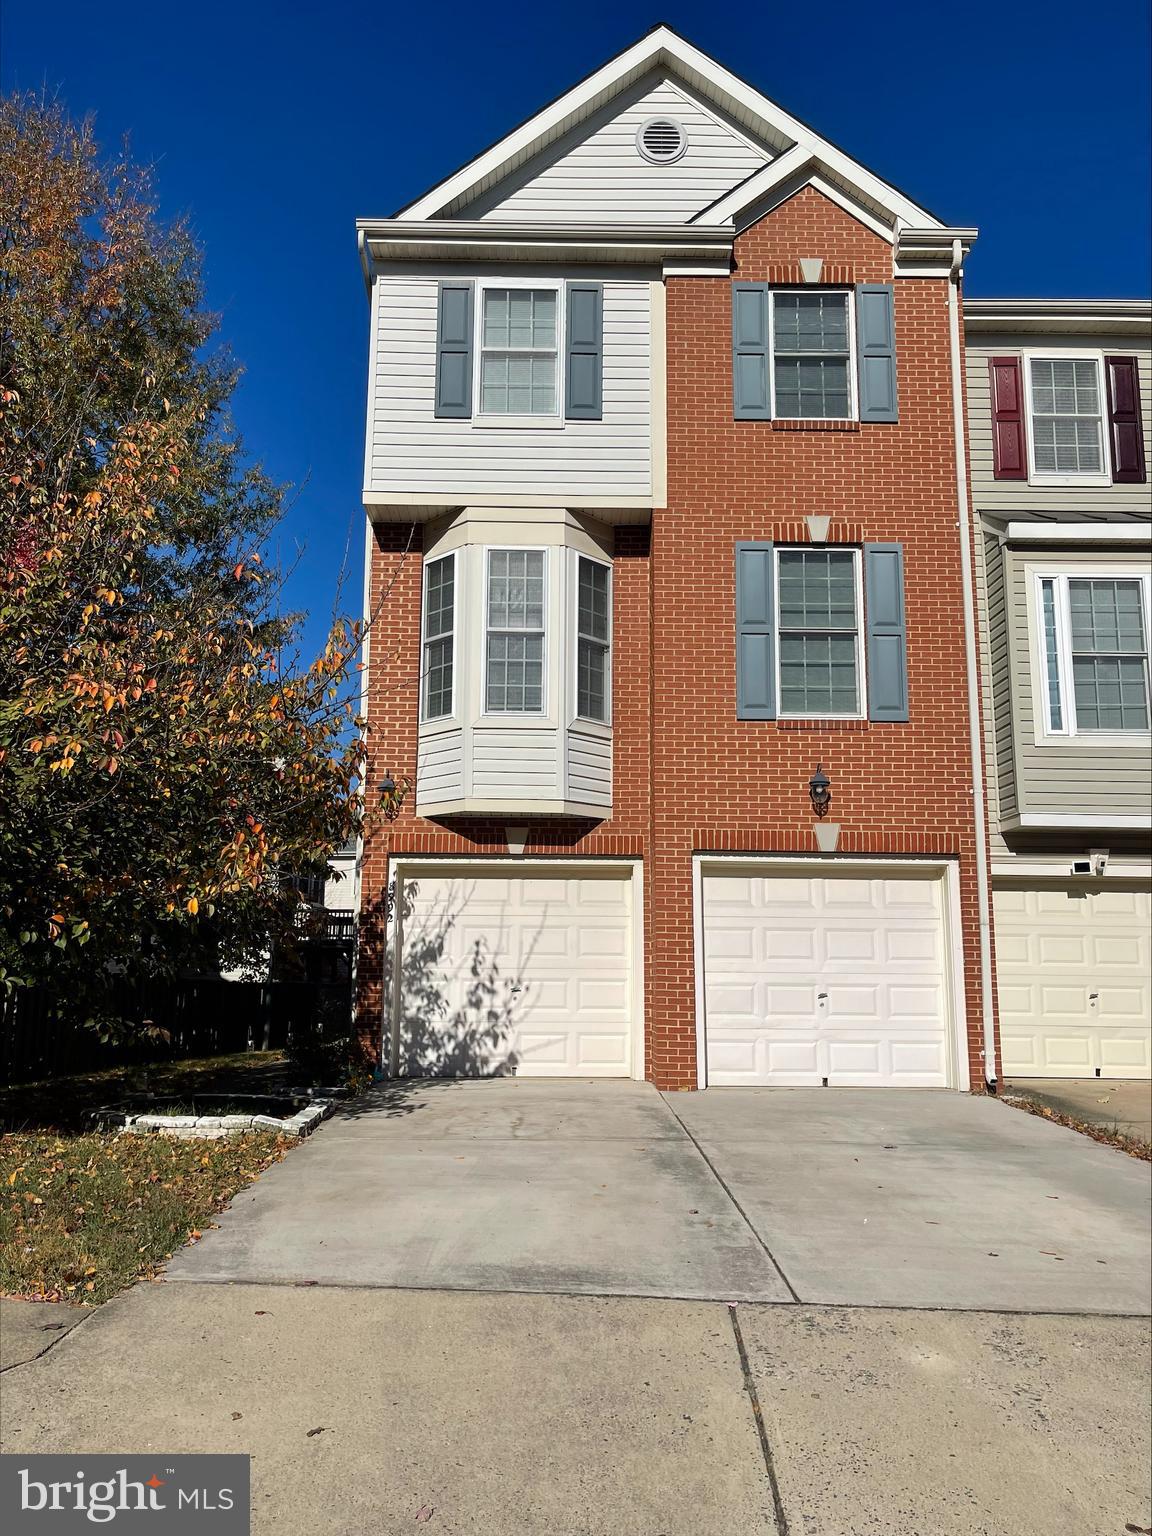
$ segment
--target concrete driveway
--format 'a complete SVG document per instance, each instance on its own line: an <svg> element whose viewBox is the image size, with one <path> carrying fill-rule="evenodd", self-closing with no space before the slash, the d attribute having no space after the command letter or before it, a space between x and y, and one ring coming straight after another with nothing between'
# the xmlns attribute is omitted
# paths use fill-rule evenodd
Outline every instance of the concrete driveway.
<svg viewBox="0 0 1152 1536"><path fill-rule="evenodd" d="M200 1244L177 1255L167 1271L173 1281L275 1283L1031 1312L1145 1314L1152 1309L1148 1266L1150 1165L997 1102L944 1092L713 1089L701 1094L662 1095L646 1084L502 1079L476 1082L416 1082L385 1087L344 1111L237 1200Z"/></svg>

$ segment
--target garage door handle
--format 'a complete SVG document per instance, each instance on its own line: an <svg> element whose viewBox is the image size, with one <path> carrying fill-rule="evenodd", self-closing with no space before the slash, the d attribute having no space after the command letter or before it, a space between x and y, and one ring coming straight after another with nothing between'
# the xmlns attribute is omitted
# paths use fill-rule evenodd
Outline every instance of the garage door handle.
<svg viewBox="0 0 1152 1536"><path fill-rule="evenodd" d="M818 992L818 1000L827 1000L828 996L828 992Z"/></svg>

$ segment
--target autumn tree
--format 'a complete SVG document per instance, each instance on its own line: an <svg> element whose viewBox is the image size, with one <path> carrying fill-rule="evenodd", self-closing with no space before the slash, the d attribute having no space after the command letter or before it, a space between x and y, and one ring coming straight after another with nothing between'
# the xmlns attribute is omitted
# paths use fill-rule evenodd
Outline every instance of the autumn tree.
<svg viewBox="0 0 1152 1536"><path fill-rule="evenodd" d="M105 160L88 124L74 124L57 105L23 95L0 103L0 792L0 979L9 987L42 983L89 1018L109 1019L115 978L170 974L201 959L208 945L227 963L262 946L292 919L284 872L312 868L356 826L360 753L353 685L359 626L336 621L322 656L304 666L295 651L296 625L278 614L279 582L263 557L283 493L246 458L228 413L238 371L214 344L215 322L205 309L199 252L186 226L159 221L149 178L125 155Z"/></svg>

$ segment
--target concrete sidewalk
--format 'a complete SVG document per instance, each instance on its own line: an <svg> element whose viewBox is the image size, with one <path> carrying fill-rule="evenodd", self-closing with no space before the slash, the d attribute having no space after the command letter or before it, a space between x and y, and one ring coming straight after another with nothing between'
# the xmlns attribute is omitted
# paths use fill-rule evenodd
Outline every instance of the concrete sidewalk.
<svg viewBox="0 0 1152 1536"><path fill-rule="evenodd" d="M47 1353L3 1374L4 1451L243 1452L253 1455L253 1521L256 1536L390 1536L420 1528L446 1536L821 1536L1052 1536L1056 1532L1107 1534L1150 1524L1147 1325L1133 1319L1000 1316L596 1298L167 1283L143 1285L104 1307Z"/></svg>

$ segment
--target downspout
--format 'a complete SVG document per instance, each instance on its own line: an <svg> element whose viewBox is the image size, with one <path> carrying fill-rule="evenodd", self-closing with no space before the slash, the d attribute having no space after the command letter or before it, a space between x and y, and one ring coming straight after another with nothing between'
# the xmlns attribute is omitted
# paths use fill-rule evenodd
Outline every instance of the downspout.
<svg viewBox="0 0 1152 1536"><path fill-rule="evenodd" d="M977 662L977 644L968 481L961 368L963 361L959 317L959 287L962 262L962 242L955 238L949 276L948 299L958 503L971 766L975 828L975 864L977 892L984 1076L989 1092L997 1091L994 1023L990 877L987 841L987 810Z"/></svg>

